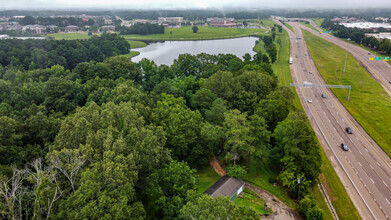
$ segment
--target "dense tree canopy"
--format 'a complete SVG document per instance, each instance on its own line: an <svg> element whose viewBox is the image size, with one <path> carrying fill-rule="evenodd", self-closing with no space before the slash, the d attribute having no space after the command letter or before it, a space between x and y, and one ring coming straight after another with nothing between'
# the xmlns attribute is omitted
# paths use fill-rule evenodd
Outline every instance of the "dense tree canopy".
<svg viewBox="0 0 391 220"><path fill-rule="evenodd" d="M103 34L100 36L93 36L87 40L63 40L59 41L51 40L29 40L9 39L0 41L0 63L3 67L10 65L21 70L32 70L38 68L49 68L54 65L60 65L68 69L74 69L78 63L92 61L102 62L107 57L129 53L130 45L124 38L120 37L116 34Z"/></svg>

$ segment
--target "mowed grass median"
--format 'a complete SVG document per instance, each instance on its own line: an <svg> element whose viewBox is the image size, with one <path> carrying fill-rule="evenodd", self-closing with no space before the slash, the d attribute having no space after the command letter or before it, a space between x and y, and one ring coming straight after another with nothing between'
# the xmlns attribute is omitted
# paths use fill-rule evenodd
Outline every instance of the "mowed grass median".
<svg viewBox="0 0 391 220"><path fill-rule="evenodd" d="M257 35L265 33L266 29L258 28L253 29L239 28L210 27L198 26L199 29L197 33L193 33L191 25L178 28L165 28L165 34L137 35L122 35L125 39L134 40L152 40L150 41L157 40L204 40L219 39L232 38L243 37L251 35Z"/></svg>
<svg viewBox="0 0 391 220"><path fill-rule="evenodd" d="M335 94L350 113L366 131L380 146L390 157L391 153L391 99L379 83L373 79L367 71L361 65L357 67L357 61L352 55L348 54L346 73L343 73L346 51L328 42L303 30L305 37L311 37L313 41L306 41L315 63L324 80L329 84L344 85L351 85L352 89L350 101L347 101L348 91L343 89L332 89L333 93Z"/></svg>

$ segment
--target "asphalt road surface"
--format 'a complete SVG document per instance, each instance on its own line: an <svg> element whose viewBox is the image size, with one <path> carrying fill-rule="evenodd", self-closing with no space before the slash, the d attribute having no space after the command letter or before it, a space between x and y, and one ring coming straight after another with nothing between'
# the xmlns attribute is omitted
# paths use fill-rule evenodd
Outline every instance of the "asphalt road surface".
<svg viewBox="0 0 391 220"><path fill-rule="evenodd" d="M391 160L360 126L349 113L330 90L326 88L311 88L295 87L298 95L313 128L322 146L358 211L363 219L391 219ZM288 31L291 42L291 57L293 57L293 63L291 66L291 72L294 83L302 83L305 81L316 84L326 84L317 70L309 52L301 31L302 26L298 23L288 23L293 27L294 32L284 26L284 29ZM341 149L341 143L347 144L349 148L348 152ZM353 129L353 134L349 134L345 131L345 127L349 127ZM322 94L326 94L326 98L321 97ZM309 98L313 101L311 103L307 102ZM279 25L283 25L280 22L276 21Z"/></svg>

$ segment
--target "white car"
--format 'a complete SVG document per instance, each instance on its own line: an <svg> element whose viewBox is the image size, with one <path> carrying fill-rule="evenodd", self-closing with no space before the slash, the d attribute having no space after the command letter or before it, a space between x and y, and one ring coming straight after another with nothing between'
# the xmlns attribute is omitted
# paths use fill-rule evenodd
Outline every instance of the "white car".
<svg viewBox="0 0 391 220"><path fill-rule="evenodd" d="M308 99L308 103L312 103L312 99Z"/></svg>

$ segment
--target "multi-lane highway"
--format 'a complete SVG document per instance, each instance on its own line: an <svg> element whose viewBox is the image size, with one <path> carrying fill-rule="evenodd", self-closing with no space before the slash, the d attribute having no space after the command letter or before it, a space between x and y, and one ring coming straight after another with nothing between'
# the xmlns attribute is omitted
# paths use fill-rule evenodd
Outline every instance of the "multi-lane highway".
<svg viewBox="0 0 391 220"><path fill-rule="evenodd" d="M300 25L301 28L334 44L342 48L354 56L357 60L357 64L363 66L370 73L373 78L379 82L391 97L391 66L388 62L382 61L369 60L370 57L375 57L377 56L360 47L354 45L350 43L346 42L341 39L327 33L320 33L321 29L317 26L314 21L310 20L309 21L315 28L319 30L318 32L312 29L301 24Z"/></svg>
<svg viewBox="0 0 391 220"><path fill-rule="evenodd" d="M308 88L296 87L300 100L309 118L311 124L322 146L356 207L363 219L391 219L391 160L359 125L329 89L323 88ZM293 57L293 63L291 66L291 72L294 83L302 83L305 81L317 84L326 84L317 70L302 35L300 23L288 23L293 27L294 32L283 26L288 32L291 40L291 57ZM348 144L349 151L342 150L341 143ZM345 127L349 127L353 129L353 134L349 134L345 131ZM322 93L326 95L326 99L321 97ZM308 99L312 99L312 103L308 103ZM280 21L274 21L281 25Z"/></svg>

